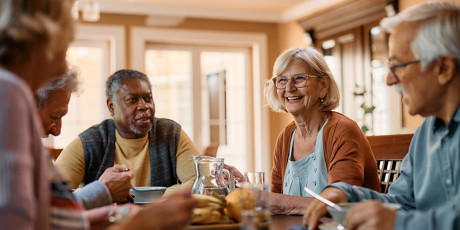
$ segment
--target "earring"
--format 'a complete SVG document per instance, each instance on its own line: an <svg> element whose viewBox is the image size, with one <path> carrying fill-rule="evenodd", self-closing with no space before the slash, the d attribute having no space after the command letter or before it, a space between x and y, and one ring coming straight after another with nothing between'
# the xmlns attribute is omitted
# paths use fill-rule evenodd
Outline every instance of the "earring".
<svg viewBox="0 0 460 230"><path fill-rule="evenodd" d="M321 98L320 97L320 102L323 103L324 103L325 99L325 97Z"/></svg>

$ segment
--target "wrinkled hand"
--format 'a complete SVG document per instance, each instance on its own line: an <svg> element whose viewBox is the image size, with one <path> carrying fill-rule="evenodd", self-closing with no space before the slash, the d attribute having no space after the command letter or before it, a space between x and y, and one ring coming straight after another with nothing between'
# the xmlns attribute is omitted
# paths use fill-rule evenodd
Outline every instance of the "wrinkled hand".
<svg viewBox="0 0 460 230"><path fill-rule="evenodd" d="M131 180L135 174L131 171L124 171L128 167L125 165L116 165L107 169L106 169L99 179L99 181L104 182L107 187L112 197L112 202L126 202L129 194L129 189L132 187Z"/></svg>
<svg viewBox="0 0 460 230"><path fill-rule="evenodd" d="M124 222L120 228L127 227L126 229L147 230L177 230L186 228L190 221L193 213L193 209L199 201L192 197L189 190L183 192L177 193L150 204L141 206L129 219Z"/></svg>
<svg viewBox="0 0 460 230"><path fill-rule="evenodd" d="M309 229L313 230L318 229L318 225L320 218L327 214L327 205L320 201L315 199L309 206L303 218L303 224L309 226ZM342 203L348 201L346 195L340 190L336 188L332 187L328 187L319 195L335 203Z"/></svg>
<svg viewBox="0 0 460 230"><path fill-rule="evenodd" d="M345 218L344 222L344 226L349 229L365 230L393 230L396 217L396 210L393 210L385 206L380 202L376 201L366 201L353 205L350 209Z"/></svg>
<svg viewBox="0 0 460 230"><path fill-rule="evenodd" d="M239 182L243 182L245 178L244 179L244 175L235 167L227 164L224 164L224 167L230 170L230 171L233 175L235 180Z"/></svg>

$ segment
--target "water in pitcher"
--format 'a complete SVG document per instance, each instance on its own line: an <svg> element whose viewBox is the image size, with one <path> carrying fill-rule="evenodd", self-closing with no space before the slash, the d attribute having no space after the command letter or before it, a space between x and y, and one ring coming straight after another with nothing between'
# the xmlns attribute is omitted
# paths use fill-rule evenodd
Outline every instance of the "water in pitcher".
<svg viewBox="0 0 460 230"><path fill-rule="evenodd" d="M212 187L208 188L203 188L203 190L202 194L207 195L213 196L212 195L214 192L218 194L223 197L225 197L228 193L228 188L226 187Z"/></svg>
<svg viewBox="0 0 460 230"><path fill-rule="evenodd" d="M196 178L192 186L192 193L195 194L212 195L214 192L224 197L230 192L234 189L233 176L229 170L223 168L224 164L224 158L217 158L206 156L200 156L202 155L192 157L195 164ZM229 179L232 183L227 184L224 178L224 174L228 176Z"/></svg>

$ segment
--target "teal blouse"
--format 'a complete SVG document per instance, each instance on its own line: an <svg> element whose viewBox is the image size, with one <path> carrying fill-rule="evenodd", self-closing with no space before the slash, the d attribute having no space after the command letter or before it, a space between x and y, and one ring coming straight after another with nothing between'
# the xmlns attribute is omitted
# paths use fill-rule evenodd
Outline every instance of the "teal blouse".
<svg viewBox="0 0 460 230"><path fill-rule="evenodd" d="M323 144L323 130L328 121L327 119L318 133L315 146L315 151L309 155L297 161L293 161L292 158L294 136L296 129L293 131L290 144L289 157L284 177L283 194L297 196L312 197L305 192L303 188L307 187L319 194L328 184L327 175L328 175L324 157Z"/></svg>

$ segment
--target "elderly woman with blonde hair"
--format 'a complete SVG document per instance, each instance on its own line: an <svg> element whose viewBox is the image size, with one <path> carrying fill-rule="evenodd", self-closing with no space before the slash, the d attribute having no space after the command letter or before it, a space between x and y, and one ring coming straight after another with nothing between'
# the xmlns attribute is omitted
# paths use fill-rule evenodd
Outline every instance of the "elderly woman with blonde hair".
<svg viewBox="0 0 460 230"><path fill-rule="evenodd" d="M274 65L272 78L268 81L265 90L265 96L269 106L276 112L286 112L292 115L294 121L287 125L278 137L274 151L271 187L272 212L279 214L303 214L313 198L303 190L307 187L315 192L319 193L330 183L342 181L380 191L380 187L376 162L369 144L363 133L355 122L349 118L337 112L331 111L339 105L340 94L333 76L323 56L315 49L310 47L306 48L295 47L287 50L278 57Z"/></svg>

